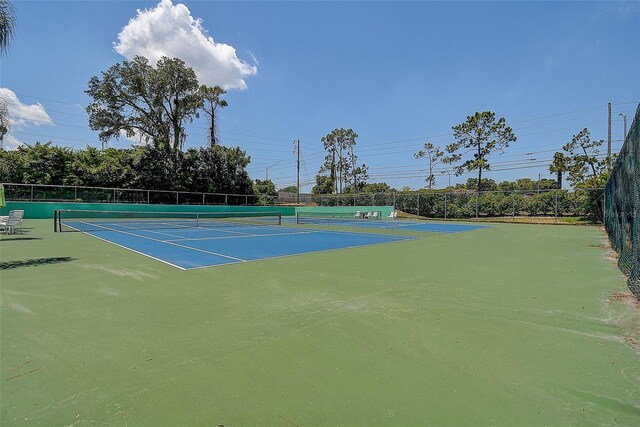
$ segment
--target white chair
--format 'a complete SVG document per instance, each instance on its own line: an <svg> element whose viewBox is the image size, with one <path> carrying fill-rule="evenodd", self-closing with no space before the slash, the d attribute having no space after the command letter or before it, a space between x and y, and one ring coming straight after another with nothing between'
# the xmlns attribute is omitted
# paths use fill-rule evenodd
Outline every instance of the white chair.
<svg viewBox="0 0 640 427"><path fill-rule="evenodd" d="M379 217L379 213L378 211L374 211L371 216L370 218L373 219L378 219Z"/></svg>
<svg viewBox="0 0 640 427"><path fill-rule="evenodd" d="M16 227L19 227L21 233L22 231L22 223L24 214L24 210L11 210L7 216L0 217L0 228L4 230L8 234L14 234Z"/></svg>
<svg viewBox="0 0 640 427"><path fill-rule="evenodd" d="M355 212L354 217L356 219L361 219L362 217L361 210L360 212L359 210Z"/></svg>
<svg viewBox="0 0 640 427"><path fill-rule="evenodd" d="M390 219L396 219L397 217L397 213L394 209L393 211L391 211L387 218Z"/></svg>

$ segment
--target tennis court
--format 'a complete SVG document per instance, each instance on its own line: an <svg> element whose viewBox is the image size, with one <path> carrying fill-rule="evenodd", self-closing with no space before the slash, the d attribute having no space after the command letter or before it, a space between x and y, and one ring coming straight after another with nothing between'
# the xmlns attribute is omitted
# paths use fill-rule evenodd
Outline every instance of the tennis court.
<svg viewBox="0 0 640 427"><path fill-rule="evenodd" d="M330 226L392 230L416 231L420 232L441 233L459 233L481 229L489 227L488 225L468 224L410 220L398 219L391 220L383 219L377 219L355 218L351 215L337 214L328 214L320 212L299 212L296 218L287 219L287 221L303 224L325 225Z"/></svg>
<svg viewBox="0 0 640 427"><path fill-rule="evenodd" d="M267 259L259 262L229 264L224 267L182 270L78 232L54 233L49 220L26 220L24 233L0 237L2 347L1 358L2 425L339 425L638 425L640 419L639 323L636 310L616 295L623 295L627 285L601 245L606 238L598 228L497 224L481 231L451 234L404 231L415 239ZM294 239L348 239L353 246L369 234L332 232L270 236L275 231L296 233L305 226L242 225L176 229L160 224L151 230L114 231L86 231L98 237L107 233L146 242L161 232L160 239L198 247L199 237L231 245L264 239L271 255ZM257 236L223 238L233 231ZM168 253L180 247L161 243Z"/></svg>
<svg viewBox="0 0 640 427"><path fill-rule="evenodd" d="M192 213L145 213L129 211L79 211L63 210L56 213L56 228L62 231L80 231L97 238L181 269L200 268L354 247L396 242L411 239L415 237L298 228L282 226L279 213L268 213L260 215L254 213L218 213L214 214Z"/></svg>

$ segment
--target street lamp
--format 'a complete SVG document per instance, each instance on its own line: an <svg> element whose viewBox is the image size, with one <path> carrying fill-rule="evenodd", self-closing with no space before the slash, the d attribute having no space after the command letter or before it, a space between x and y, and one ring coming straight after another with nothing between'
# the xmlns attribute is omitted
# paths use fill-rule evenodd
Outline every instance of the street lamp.
<svg viewBox="0 0 640 427"><path fill-rule="evenodd" d="M276 162L270 165L266 166L265 177L265 181L268 181L268 172L269 168L279 163L280 162Z"/></svg>
<svg viewBox="0 0 640 427"><path fill-rule="evenodd" d="M624 127L623 140L623 144L626 138L627 130L627 118L625 114L621 112L618 115L623 117Z"/></svg>

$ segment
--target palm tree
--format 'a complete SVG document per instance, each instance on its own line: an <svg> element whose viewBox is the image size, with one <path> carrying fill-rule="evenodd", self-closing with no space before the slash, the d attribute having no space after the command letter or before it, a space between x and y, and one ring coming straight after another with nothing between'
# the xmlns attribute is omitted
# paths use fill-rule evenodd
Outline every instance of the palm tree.
<svg viewBox="0 0 640 427"><path fill-rule="evenodd" d="M8 49L9 42L13 35L15 28L16 23L14 9L10 2L6 0L0 0L0 53L5 53Z"/></svg>
<svg viewBox="0 0 640 427"><path fill-rule="evenodd" d="M210 146L214 146L218 143L216 136L217 132L216 119L216 109L219 107L223 108L228 106L228 102L220 97L227 92L218 86L210 87L203 85L202 84L200 91L204 100L209 102L204 106L204 110L211 119L210 132Z"/></svg>

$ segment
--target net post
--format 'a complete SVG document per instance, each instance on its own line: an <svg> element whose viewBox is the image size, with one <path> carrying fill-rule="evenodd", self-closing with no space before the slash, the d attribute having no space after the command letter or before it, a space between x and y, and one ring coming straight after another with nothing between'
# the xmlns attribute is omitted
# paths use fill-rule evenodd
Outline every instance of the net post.
<svg viewBox="0 0 640 427"><path fill-rule="evenodd" d="M53 215L54 228L54 232L57 232L57 224L58 210L54 210Z"/></svg>
<svg viewBox="0 0 640 427"><path fill-rule="evenodd" d="M282 225L282 213L280 212L278 212L278 225Z"/></svg>
<svg viewBox="0 0 640 427"><path fill-rule="evenodd" d="M298 224L299 226L300 222L300 212L298 211L296 211L296 224Z"/></svg>

